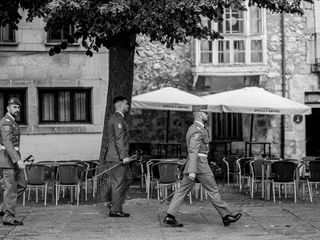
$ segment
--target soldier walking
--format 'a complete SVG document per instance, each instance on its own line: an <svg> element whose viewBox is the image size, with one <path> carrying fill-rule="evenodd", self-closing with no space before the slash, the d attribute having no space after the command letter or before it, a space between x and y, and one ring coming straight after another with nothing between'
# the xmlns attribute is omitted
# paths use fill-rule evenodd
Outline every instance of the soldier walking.
<svg viewBox="0 0 320 240"><path fill-rule="evenodd" d="M10 98L8 102L7 111L6 115L1 119L0 124L0 168L2 169L3 179L3 202L0 208L0 215L3 216L3 225L13 225L11 226L24 225L21 221L16 220L16 210L17 198L25 191L26 187L26 181L25 176L23 171L25 167L25 163L21 160L21 156L19 151L20 141L20 130L16 120L20 115L20 110L21 104L18 98Z"/></svg>
<svg viewBox="0 0 320 240"><path fill-rule="evenodd" d="M221 200L217 185L213 174L208 164L207 158L209 150L209 134L204 124L208 121L208 115L206 111L206 106L193 106L194 123L189 128L186 135L186 139L188 151L188 158L184 170L184 176L180 186L174 195L167 212L167 215L164 220L164 224L174 227L183 227L183 223L178 223L175 217L185 197L190 191L195 183L196 178L200 182L207 191L209 199L222 218L224 225L227 226L239 220L242 214L240 213L233 215L229 209L226 203Z"/></svg>
<svg viewBox="0 0 320 240"><path fill-rule="evenodd" d="M132 181L132 174L131 169L129 164L131 160L129 157L129 132L128 125L125 119L125 115L129 110L128 100L124 97L119 96L115 98L113 102L115 110L115 113L111 117L108 123L108 148L106 156L107 168L110 168L120 163L120 165L116 167L110 172L108 177L111 184L111 199L109 206L110 210L109 217L128 217L131 215L128 213L124 213L122 207L126 199L127 193L129 189L130 185Z"/></svg>

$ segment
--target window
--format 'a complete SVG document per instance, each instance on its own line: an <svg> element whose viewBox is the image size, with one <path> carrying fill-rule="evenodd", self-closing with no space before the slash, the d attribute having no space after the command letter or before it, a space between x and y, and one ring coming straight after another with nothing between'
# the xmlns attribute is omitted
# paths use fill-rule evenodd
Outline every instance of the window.
<svg viewBox="0 0 320 240"><path fill-rule="evenodd" d="M230 63L230 41L226 40L219 40L218 43L218 63Z"/></svg>
<svg viewBox="0 0 320 240"><path fill-rule="evenodd" d="M215 41L204 40L200 40L197 48L196 61L197 65L205 64L214 66L217 65L250 64L264 63L266 61L264 52L266 51L266 35L264 29L265 25L265 13L262 9L252 6L246 11L240 11L230 8L226 9L223 15L224 20L220 22L209 21L203 20L203 24L209 28L219 32L223 35L224 39L219 39Z"/></svg>
<svg viewBox="0 0 320 240"><path fill-rule="evenodd" d="M91 89L39 89L39 117L40 123L91 123Z"/></svg>
<svg viewBox="0 0 320 240"><path fill-rule="evenodd" d="M67 39L68 36L73 34L74 32L74 26L72 25L67 26L69 27L65 27L59 30L49 30L48 33L48 42L53 43L59 43L64 40L68 40Z"/></svg>
<svg viewBox="0 0 320 240"><path fill-rule="evenodd" d="M11 97L15 97L19 99L22 105L20 111L20 118L16 121L20 124L26 124L26 89L24 88L0 88L0 113L1 119L7 112L7 104L8 102Z"/></svg>
<svg viewBox="0 0 320 240"><path fill-rule="evenodd" d="M212 41L207 41L203 40L205 41L201 41L201 63L212 63Z"/></svg>
<svg viewBox="0 0 320 240"><path fill-rule="evenodd" d="M261 34L262 32L262 24L261 9L256 7L250 7L250 33L253 34Z"/></svg>
<svg viewBox="0 0 320 240"><path fill-rule="evenodd" d="M242 141L242 121L241 114L237 113L212 113L212 133L213 139L219 139L238 140Z"/></svg>
<svg viewBox="0 0 320 240"><path fill-rule="evenodd" d="M243 40L235 40L233 41L234 57L234 63L245 63L245 41Z"/></svg>
<svg viewBox="0 0 320 240"><path fill-rule="evenodd" d="M5 27L1 26L0 27L0 43L6 43L15 42L15 32L12 27L12 26L8 24Z"/></svg>
<svg viewBox="0 0 320 240"><path fill-rule="evenodd" d="M218 30L220 33L227 34L243 34L244 32L244 13L241 11L233 9L225 9L224 16L224 20L218 23Z"/></svg>
<svg viewBox="0 0 320 240"><path fill-rule="evenodd" d="M262 40L251 40L251 62L254 63L263 62L263 51Z"/></svg>

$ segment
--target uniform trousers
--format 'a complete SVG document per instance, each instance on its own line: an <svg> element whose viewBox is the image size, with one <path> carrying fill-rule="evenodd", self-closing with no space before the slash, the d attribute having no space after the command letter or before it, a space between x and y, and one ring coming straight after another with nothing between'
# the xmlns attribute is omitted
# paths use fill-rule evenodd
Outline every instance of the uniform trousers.
<svg viewBox="0 0 320 240"><path fill-rule="evenodd" d="M198 180L207 191L208 197L212 204L218 212L221 217L231 214L230 210L225 202L221 200L220 195L218 191L218 187L212 173L205 173L203 174L197 174L196 177ZM184 200L185 196L190 192L195 183L195 180L190 180L187 174L184 174L184 176L180 185L180 186L175 193L168 209L167 213L175 216Z"/></svg>
<svg viewBox="0 0 320 240"><path fill-rule="evenodd" d="M11 222L16 219L15 218L16 212L17 198L22 195L25 190L26 190L27 184L23 170L15 169L8 169L4 168L2 169L3 177L3 202L0 210L4 213L3 220L3 221L7 222Z"/></svg>
<svg viewBox="0 0 320 240"><path fill-rule="evenodd" d="M111 211L122 212L122 207L126 199L128 191L129 191L130 185L133 181L131 169L129 164L122 164L112 169L108 176L111 186L111 202L110 200ZM112 163L107 163L108 168L113 166L116 164Z"/></svg>

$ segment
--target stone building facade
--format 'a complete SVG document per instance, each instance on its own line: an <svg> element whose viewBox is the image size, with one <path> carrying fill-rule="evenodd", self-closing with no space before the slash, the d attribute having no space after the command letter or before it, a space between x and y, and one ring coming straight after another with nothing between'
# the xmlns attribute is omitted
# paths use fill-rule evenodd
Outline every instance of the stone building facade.
<svg viewBox="0 0 320 240"><path fill-rule="evenodd" d="M319 99L319 70L316 63L320 50L319 40L315 42L316 37L319 37L320 5L316 1L314 5L304 5L305 16L284 14L284 50L281 43L282 34L281 23L281 15L262 10L258 13L254 10L249 10L241 16L230 10L230 14L224 17L230 20L231 26L228 33L228 25L212 23L212 27L219 28L226 32L224 41L230 41L227 46L216 41L212 43L197 40L193 40L188 44L176 47L174 51L166 50L164 46L149 43L147 38L140 38L142 48L138 50L141 56L136 56L135 83L134 94L150 91L164 86L172 86L201 95L240 88L247 86L259 86L273 93L280 95L284 92L286 97L299 102L308 104L313 107L313 112L317 112ZM308 126L314 126L318 116L314 114L306 117L294 116L285 116L285 141L284 158L300 158L307 155L316 155L320 148L320 140L315 140L315 129L308 131ZM271 154L275 156L280 156L281 137L280 132L280 116L255 115L254 120L252 141L270 142L272 147ZM241 118L241 134L230 139L228 135L218 141L232 141L232 152L239 153L243 151L245 142L250 140L250 115L242 114L236 118ZM169 142L184 144L184 134L178 134L176 138L172 135ZM182 120L184 126L192 120L191 114L186 112ZM260 156L264 150L260 147L253 147L253 153ZM134 139L138 141L148 138L154 138L155 133L147 132L142 139ZM214 142L215 130L215 122L210 122L212 138ZM239 30L238 21L243 25L243 34L234 31ZM157 114L161 114L161 111L155 111L153 116L149 115L149 119L155 119ZM132 129L136 129L137 124L133 118L132 122ZM148 128L153 129L156 125L152 124ZM216 120L222 116L212 116ZM176 131L180 131L177 127L173 126ZM285 61L283 65L283 52ZM162 129L165 124L163 119ZM185 132L185 127L180 130ZM284 68L284 79L282 74ZM157 123L159 129L161 124Z"/></svg>
<svg viewBox="0 0 320 240"><path fill-rule="evenodd" d="M320 5L316 0L314 5L304 5L306 14L302 16L296 15L284 15L285 55L285 82L282 81L282 56L280 15L263 10L259 12L250 10L242 14L229 11L228 20L230 24L225 23L221 24L209 23L225 33L225 40L230 43L208 42L190 39L188 44L176 46L173 51L159 44L149 42L148 38L140 36L138 52L135 59L134 95L168 86L176 87L200 95L219 92L249 86L259 86L280 96L284 90L286 97L313 106L313 114L294 122L295 116L285 116L285 157L298 158L307 155L320 153L320 149L316 135L318 130L316 122L320 120L319 70L320 40L316 40L320 32ZM5 113L5 103L10 95L22 97L24 111L20 125L22 130L21 149L23 155L34 154L37 160L98 159L108 83L108 51L101 51L90 58L84 54L84 50L79 44L75 44L62 53L51 58L48 54L49 49L58 37L63 37L63 30L60 35L48 33L43 30L44 24L42 20L37 19L31 23L22 20L15 34L3 30L0 34L0 114ZM132 141L161 143L165 141L166 112L145 110L141 111L132 110L130 125ZM210 124L212 141L232 141L232 152L242 153L245 141L249 141L251 115L240 114L231 117L240 124L231 137L217 134L218 128L227 128L226 121L231 116L213 115ZM255 115L252 141L266 141L272 143L272 155L279 156L281 139L280 134L280 116ZM192 114L183 112L171 112L170 117L169 143L185 144L185 133L192 120ZM252 150L257 155L261 154L261 148L257 147ZM220 125L215 124L220 119Z"/></svg>
<svg viewBox="0 0 320 240"><path fill-rule="evenodd" d="M102 51L91 58L87 57L83 48L78 43L71 46L65 51L52 57L48 53L50 48L62 36L60 32L49 39L48 33L43 30L44 22L40 19L36 19L31 23L23 19L19 24L19 30L11 33L10 28L2 28L0 36L0 109L2 116L6 111L6 104L10 96L19 97L23 105L20 125L22 133L21 140L21 152L23 157L33 153L37 161L50 160L48 161L77 159L82 160L98 159L100 148L108 81L108 51Z"/></svg>

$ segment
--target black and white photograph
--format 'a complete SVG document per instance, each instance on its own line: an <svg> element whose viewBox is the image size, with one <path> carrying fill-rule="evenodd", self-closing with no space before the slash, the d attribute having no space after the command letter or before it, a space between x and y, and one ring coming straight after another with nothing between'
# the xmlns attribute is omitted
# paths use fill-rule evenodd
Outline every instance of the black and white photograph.
<svg viewBox="0 0 320 240"><path fill-rule="evenodd" d="M9 240L218 240L320 240L320 0L0 0L0 239Z"/></svg>

